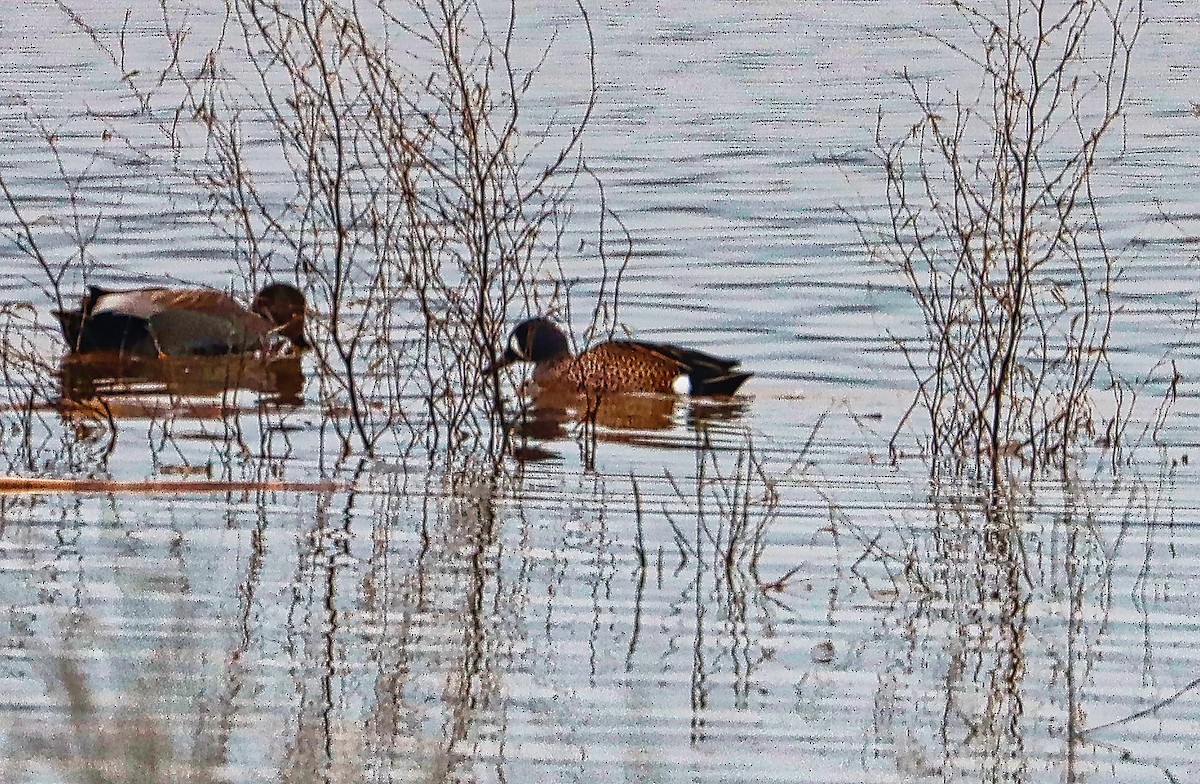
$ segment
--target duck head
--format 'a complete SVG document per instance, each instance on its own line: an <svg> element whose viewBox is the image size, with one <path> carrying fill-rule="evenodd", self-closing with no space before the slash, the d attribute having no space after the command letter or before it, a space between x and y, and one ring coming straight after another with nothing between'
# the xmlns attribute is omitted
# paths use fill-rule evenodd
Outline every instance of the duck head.
<svg viewBox="0 0 1200 784"><path fill-rule="evenodd" d="M304 334L305 313L307 304L304 294L297 288L287 284L276 283L265 286L255 297L251 304L250 310L270 322L273 327L272 331L286 338L299 349L311 348Z"/></svg>
<svg viewBox="0 0 1200 784"><path fill-rule="evenodd" d="M560 328L549 319L537 317L519 323L510 334L506 349L498 361L484 369L483 374L489 375L511 364L523 361L537 363L558 358L570 354L569 342Z"/></svg>

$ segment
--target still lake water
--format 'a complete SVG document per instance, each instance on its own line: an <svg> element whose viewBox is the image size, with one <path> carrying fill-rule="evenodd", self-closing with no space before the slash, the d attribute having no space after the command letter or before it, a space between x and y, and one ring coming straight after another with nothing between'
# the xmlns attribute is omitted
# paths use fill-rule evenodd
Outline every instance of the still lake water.
<svg viewBox="0 0 1200 784"><path fill-rule="evenodd" d="M1153 2L1135 60L1124 153L1098 181L1110 243L1122 256L1115 362L1133 378L1149 377L1139 422L1150 423L1168 359L1184 377L1158 447L1139 447L1115 475L1099 456L1074 478L1015 491L998 522L968 497L933 489L920 459L887 463L887 441L913 386L890 335L913 335L920 326L898 279L869 263L843 208L877 210L883 185L869 153L878 109L899 128L906 121L900 70L955 85L955 66L923 31L954 36L956 17L941 2L599 2L589 6L597 50L598 104L585 144L633 243L621 318L640 338L678 342L741 358L754 375L737 406L715 410L682 402L667 411L670 429L607 431L592 451L570 432L537 445L551 458L501 476L445 474L396 453L347 467L331 462L311 377L302 402L270 433L252 404L234 422L179 408L122 416L111 454L83 437L61 462L33 443L14 472L118 478L338 479L336 490L248 490L219 494L60 494L0 496L0 763L5 781L88 781L91 764L115 781L1114 781L1188 781L1200 771L1199 493L1190 455L1200 440L1195 281L1200 231L1200 8L1187 0ZM26 121L31 112L45 118L71 173L86 167L106 125L137 134L106 61L51 3L27 2L0 10L0 171L42 229L73 214L56 157ZM99 280L117 285L186 282L229 288L232 251L192 191L129 154L104 154L79 182L80 213L103 216L92 245ZM569 4L538 11L533 37L560 31L545 83L547 107L570 106L586 85L582 28ZM48 324L44 274L8 240L0 250L2 298L34 305ZM128 23L131 56L149 57L161 43L155 10ZM729 549L739 520L764 533L758 558ZM106 35L117 35L124 13L79 5ZM748 514L741 516L716 494L739 476ZM48 330L27 336L53 365L62 347ZM593 286L596 270L582 253L569 272ZM46 252L69 255L70 241L46 229ZM167 769L136 768L136 759L168 759ZM582 193L579 216L595 213L594 194Z"/></svg>

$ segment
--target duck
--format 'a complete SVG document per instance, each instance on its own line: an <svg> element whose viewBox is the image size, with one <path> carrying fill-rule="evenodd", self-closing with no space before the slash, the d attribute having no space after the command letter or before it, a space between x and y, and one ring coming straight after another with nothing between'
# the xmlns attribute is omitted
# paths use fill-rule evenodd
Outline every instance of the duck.
<svg viewBox="0 0 1200 784"><path fill-rule="evenodd" d="M272 349L279 337L296 349L307 349L310 345L304 335L305 296L299 289L287 284L273 283L258 292L248 309L224 292L207 288L175 288L155 287L121 290L89 286L78 310L54 311L71 354L107 352L146 357L212 356Z"/></svg>
<svg viewBox="0 0 1200 784"><path fill-rule="evenodd" d="M670 344L622 340L605 341L573 356L566 334L553 321L544 317L534 317L517 324L509 335L506 349L499 359L483 370L484 375L492 375L515 362L533 363L532 382L538 391L553 390L587 393L656 393L660 394L683 393L695 396L732 396L753 373L738 370L739 360L722 358L699 351Z"/></svg>

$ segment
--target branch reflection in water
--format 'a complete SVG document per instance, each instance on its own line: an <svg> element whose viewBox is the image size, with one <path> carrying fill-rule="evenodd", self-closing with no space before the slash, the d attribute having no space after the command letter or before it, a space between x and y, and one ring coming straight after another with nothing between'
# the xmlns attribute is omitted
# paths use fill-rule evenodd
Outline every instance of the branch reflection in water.
<svg viewBox="0 0 1200 784"><path fill-rule="evenodd" d="M772 592L780 582L765 583L758 572L770 529L780 515L778 479L771 475L749 439L737 451L719 452L706 434L697 433L695 475L687 478L666 475L675 497L663 504L663 516L673 535L677 557L674 574L691 576L675 603L680 616L693 615L690 643L680 639L679 646L693 651L690 683L691 739L694 744L706 738L707 713L713 707L711 692L715 683L730 682L735 709L749 709L757 665L771 657L766 641L772 637ZM639 603L644 586L645 556L638 557L643 567L639 579ZM641 543L643 523L639 506L638 529ZM793 467L802 465L807 448L798 457ZM629 662L634 658L636 637L629 650Z"/></svg>
<svg viewBox="0 0 1200 784"><path fill-rule="evenodd" d="M878 533L853 521L852 514L831 501L835 534L850 534L863 548L849 576L885 607L879 618L879 684L875 701L875 746L886 751L904 775L997 781L1024 781L1043 771L1060 771L1065 782L1083 782L1095 767L1090 755L1110 748L1099 738L1088 737L1089 709L1101 704L1111 685L1096 682L1115 593L1134 592L1153 567L1153 518L1144 543L1125 542L1129 522L1154 516L1170 488L1066 481L1036 484L1014 483L1000 497L980 486L934 485L929 498L930 519L922 525L894 518L892 532ZM1133 575L1118 568L1125 546L1142 547L1143 573ZM1151 636L1146 633L1144 665L1152 662Z"/></svg>

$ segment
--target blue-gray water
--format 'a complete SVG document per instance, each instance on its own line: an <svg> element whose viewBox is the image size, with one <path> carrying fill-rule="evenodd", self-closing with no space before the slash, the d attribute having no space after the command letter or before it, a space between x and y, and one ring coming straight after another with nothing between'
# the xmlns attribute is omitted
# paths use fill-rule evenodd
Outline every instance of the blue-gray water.
<svg viewBox="0 0 1200 784"><path fill-rule="evenodd" d="M23 475L94 468L118 478L337 479L335 491L242 491L224 494L51 494L0 498L0 760L6 781L84 781L88 759L119 781L154 781L147 772L117 773L158 737L174 769L162 781L1185 781L1200 768L1195 590L1200 564L1196 470L1186 459L1197 440L1196 301L1200 14L1189 2L1155 3L1135 56L1127 118L1097 180L1102 216L1124 272L1116 284L1115 365L1142 385L1133 435L1151 423L1173 359L1183 379L1157 445L1147 436L1115 474L1098 452L1071 478L1019 491L989 519L972 500L932 487L920 458L889 463L887 443L914 386L892 337L916 335L921 324L897 276L870 263L847 213L879 216L883 177L870 152L879 108L890 132L913 120L899 71L951 85L964 72L926 32L954 37L957 16L942 3L603 1L588 6L597 49L598 102L585 141L588 158L633 242L620 319L637 335L737 356L754 372L739 409L712 417L678 402L668 430L604 432L593 451L572 433L536 444L553 459L502 472L443 473L398 452L337 466L312 373L299 409L260 417L250 394L234 421L177 408L121 418L115 451L44 464L54 445L33 444ZM138 158L136 146L163 144L133 113L109 63L51 2L0 10L0 169L55 260L72 253L73 215L101 216L88 247L97 280L117 285L188 282L235 289L234 253L191 182ZM582 28L569 2L531 16L531 39L559 33L542 85L546 111L573 111L587 85ZM2 298L32 304L49 324L45 274L9 240L0 249ZM134 67L144 69L163 51L158 10L133 13L126 34ZM563 260L585 299L599 275L592 243ZM110 42L123 25L124 11L78 6ZM759 557L729 548L739 523L764 530ZM213 38L220 15L201 10L190 17L199 40ZM28 336L52 364L63 348L49 330ZM580 191L576 225L595 215L595 191ZM77 211L58 161L80 185ZM43 118L55 146L30 128L30 116ZM83 278L68 274L63 287L73 297ZM719 448L698 452L699 429Z"/></svg>

